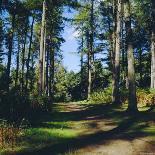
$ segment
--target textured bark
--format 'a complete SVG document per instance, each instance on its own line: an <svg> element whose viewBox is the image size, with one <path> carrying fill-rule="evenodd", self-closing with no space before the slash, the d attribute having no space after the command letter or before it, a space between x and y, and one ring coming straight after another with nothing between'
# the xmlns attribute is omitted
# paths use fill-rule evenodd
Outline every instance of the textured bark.
<svg viewBox="0 0 155 155"><path fill-rule="evenodd" d="M50 45L49 41L47 47L46 60L46 95L49 95L49 67L50 53Z"/></svg>
<svg viewBox="0 0 155 155"><path fill-rule="evenodd" d="M25 67L25 58L26 48L27 36L27 32L28 26L27 28L27 24L26 22L25 29L25 35L23 47L22 52L22 76L21 80L22 92L24 91L25 81L24 75L25 76L24 74L26 73L24 73Z"/></svg>
<svg viewBox="0 0 155 155"><path fill-rule="evenodd" d="M40 47L39 63L39 82L38 80L39 88L39 94L41 95L43 93L44 89L44 80L43 82L45 74L44 73L44 61L43 63L45 54L44 51L45 53L45 33L46 17L46 1L44 0L43 2L43 6L42 21L41 32Z"/></svg>
<svg viewBox="0 0 155 155"><path fill-rule="evenodd" d="M17 86L19 81L19 56L20 50L20 46L19 37L18 39L18 50L16 60L16 75L15 82L15 86Z"/></svg>
<svg viewBox="0 0 155 155"><path fill-rule="evenodd" d="M29 72L30 64L29 66L30 62L31 51L32 49L31 48L32 44L33 32L34 22L35 18L33 16L31 27L31 30L30 34L31 32L30 39L29 48L27 61L26 64L27 69L26 78L26 89L28 89L28 84L29 76Z"/></svg>
<svg viewBox="0 0 155 155"><path fill-rule="evenodd" d="M116 0L113 0L113 5L112 3L113 7L113 29L112 36L111 51L110 56L111 60L112 70L112 91L113 89L112 94L112 99L114 102L114 96L113 98L114 94L114 84L115 78L114 80L115 74L115 55L116 41L116 25L117 21L116 17L117 13L117 4Z"/></svg>
<svg viewBox="0 0 155 155"><path fill-rule="evenodd" d="M54 54L55 56L54 49L53 50L51 46L50 57L50 79L49 83L50 81L49 88L50 96L50 100L53 101L54 91L54 74L55 67L54 58L55 58Z"/></svg>
<svg viewBox="0 0 155 155"><path fill-rule="evenodd" d="M12 22L11 26L12 26L8 36L8 47L9 45L8 49L9 47L8 54L8 60L7 64L6 77L6 81L7 83L6 88L9 92L10 75L11 63L13 48L13 39L14 35L15 21L15 14L13 14L12 17Z"/></svg>
<svg viewBox="0 0 155 155"><path fill-rule="evenodd" d="M142 85L143 79L142 66L142 57L143 51L141 47L139 50L139 68L138 72L139 72L140 79L139 84L140 82L140 87L144 86Z"/></svg>
<svg viewBox="0 0 155 155"><path fill-rule="evenodd" d="M121 18L122 6L122 2L121 0L117 0L117 19L116 34L116 41L115 54L115 58L114 73L114 80L113 95L113 103L115 104L119 104L120 102L120 92L119 88L120 76L120 56L121 50L120 52L121 48L120 49L121 45L120 47L121 43Z"/></svg>
<svg viewBox="0 0 155 155"><path fill-rule="evenodd" d="M129 96L128 111L133 113L134 112L138 111L137 106L136 90L135 77L134 59L134 53L133 44L133 40L132 42L133 38L131 25L131 18L130 5L130 1L128 0L124 0L124 10L125 18L126 34L127 35L126 38L127 48L128 64L128 75L129 91Z"/></svg>
<svg viewBox="0 0 155 155"><path fill-rule="evenodd" d="M94 76L92 80L92 75L95 75L95 67L94 63L95 59L94 52L94 0L91 0L91 4L90 17L90 32L87 32L87 40L88 56L88 96L87 96L89 100L91 94L92 88L92 82L95 77Z"/></svg>
<svg viewBox="0 0 155 155"><path fill-rule="evenodd" d="M87 95L87 99L89 99L91 94L91 91L92 87L91 89L92 85L92 67L91 69L92 65L91 67L92 63L91 65L92 60L91 62L92 57L90 47L90 35L88 31L87 30L87 35L86 33L87 39L87 50L88 48L87 55L87 60L88 66L87 64L88 68L88 86L87 90L88 88L87 92L88 90Z"/></svg>
<svg viewBox="0 0 155 155"><path fill-rule="evenodd" d="M152 29L151 44L151 88L153 88L154 90L155 86L155 1L153 0L152 1Z"/></svg>
<svg viewBox="0 0 155 155"><path fill-rule="evenodd" d="M83 100L83 67L84 59L83 61L84 57L83 59L84 51L84 41L83 34L82 32L81 46L82 51L81 49L81 56L80 54L81 58L81 61L80 59L81 65L80 63L81 67L81 97Z"/></svg>

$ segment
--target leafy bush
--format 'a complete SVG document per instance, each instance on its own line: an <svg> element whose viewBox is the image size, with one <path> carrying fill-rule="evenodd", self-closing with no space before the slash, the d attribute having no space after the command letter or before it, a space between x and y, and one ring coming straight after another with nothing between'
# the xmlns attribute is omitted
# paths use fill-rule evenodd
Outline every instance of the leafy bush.
<svg viewBox="0 0 155 155"><path fill-rule="evenodd" d="M99 90L95 92L92 93L89 100L90 100L91 103L99 104L100 103L111 103L112 101L112 89L113 88L109 87L103 90Z"/></svg>
<svg viewBox="0 0 155 155"><path fill-rule="evenodd" d="M9 123L5 120L0 120L0 148L6 148L11 147L12 149L16 146L18 141L19 141L21 136L22 136L23 132L23 131L22 127L17 125L14 123Z"/></svg>
<svg viewBox="0 0 155 155"><path fill-rule="evenodd" d="M137 89L137 93L136 91L137 97L137 102L139 106L150 106L155 105L155 90L145 89ZM121 102L124 103L128 103L128 90L124 89L122 89L121 92Z"/></svg>
<svg viewBox="0 0 155 155"><path fill-rule="evenodd" d="M154 90L146 89L137 89L137 102L139 106L150 106L155 105L155 90L153 89ZM99 90L95 92L92 93L88 102L89 103L93 103L97 104L102 103L111 103L112 101L112 89L113 88L109 87L103 90ZM121 103L126 104L128 103L128 90L126 89L121 89L120 91L121 97L120 95Z"/></svg>
<svg viewBox="0 0 155 155"><path fill-rule="evenodd" d="M41 95L41 96L37 94L31 94L30 97L31 108L34 110L42 110L40 111L44 110L48 110L49 101L49 97L45 94Z"/></svg>
<svg viewBox="0 0 155 155"><path fill-rule="evenodd" d="M12 88L9 92L5 92L4 90L4 92L0 94L0 115L1 113L0 117L5 117L7 119L14 121L19 119L25 117L25 116L29 110L30 108L30 102L28 96L24 95L22 95L22 94L18 88Z"/></svg>
<svg viewBox="0 0 155 155"><path fill-rule="evenodd" d="M137 100L138 104L142 105L143 106L150 106L155 105L155 91L154 90L144 89L138 89L137 92Z"/></svg>

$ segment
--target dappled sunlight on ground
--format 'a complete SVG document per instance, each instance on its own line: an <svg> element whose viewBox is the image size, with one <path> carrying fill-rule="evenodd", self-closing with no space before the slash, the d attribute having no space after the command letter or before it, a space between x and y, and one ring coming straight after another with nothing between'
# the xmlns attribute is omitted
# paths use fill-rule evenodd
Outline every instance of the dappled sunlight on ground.
<svg viewBox="0 0 155 155"><path fill-rule="evenodd" d="M97 154L110 155L137 155L143 152L155 152L155 121L154 112L147 112L143 110L135 116L131 116L124 111L125 107L121 108L109 104L95 105L84 105L72 103L66 103L62 104L54 104L53 111L52 113L42 115L33 121L31 128L27 129L20 144L21 145L18 152L14 151L16 154L31 155L53 155L62 154L69 155L73 154L86 155L93 155Z"/></svg>

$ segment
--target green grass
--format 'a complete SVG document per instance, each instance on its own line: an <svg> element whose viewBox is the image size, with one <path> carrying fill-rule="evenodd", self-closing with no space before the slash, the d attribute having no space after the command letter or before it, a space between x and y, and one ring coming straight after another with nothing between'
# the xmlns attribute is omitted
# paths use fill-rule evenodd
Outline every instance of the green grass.
<svg viewBox="0 0 155 155"><path fill-rule="evenodd" d="M146 107L140 107L139 109L141 112L139 116L136 119L132 118L128 115L126 115L125 110L127 109L127 105L123 105L122 107L117 107L110 105L106 106L105 104L101 105L92 105L84 103L83 105L81 102L77 104L81 107L81 111L77 112L72 112L65 111L65 105L55 105L53 113L48 114L44 114L34 120L30 128L24 130L21 136L17 145L14 149L15 152L21 152L37 150L56 144L62 143L66 144L69 141L78 137L89 135L94 135L96 131L95 131L93 126L96 121L92 118L94 117L102 115L106 120L110 120L113 125L119 127L123 130L122 134L127 134L135 135L135 133L141 133L144 135L146 135L155 141L155 127L154 112L150 113L144 113L150 108ZM0 150L0 154L4 154L12 150L8 147ZM71 152L67 154L77 154L75 153ZM93 119L88 120L85 118L91 118ZM104 125L100 130L104 129Z"/></svg>

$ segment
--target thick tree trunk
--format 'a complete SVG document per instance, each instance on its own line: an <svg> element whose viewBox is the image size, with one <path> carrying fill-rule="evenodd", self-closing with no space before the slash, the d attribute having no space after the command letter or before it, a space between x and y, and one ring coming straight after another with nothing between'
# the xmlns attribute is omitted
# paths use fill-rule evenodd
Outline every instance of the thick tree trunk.
<svg viewBox="0 0 155 155"><path fill-rule="evenodd" d="M54 91L54 77L55 63L54 64L55 55L54 48L53 50L51 46L50 57L50 79L49 83L51 84L49 84L50 88L49 86L50 91L49 89L50 95L50 99L53 103Z"/></svg>
<svg viewBox="0 0 155 155"><path fill-rule="evenodd" d="M115 63L114 68L115 66L114 73L114 81L113 96L113 103L115 104L119 104L120 102L120 92L119 88L120 76L120 55L121 51L120 53L121 48L120 50L121 40L121 18L122 4L122 0L118 0L117 3L118 7L117 5L117 19L116 34L116 40L115 55Z"/></svg>
<svg viewBox="0 0 155 155"><path fill-rule="evenodd" d="M81 65L80 63L81 69L81 99L83 99L83 67L84 59L83 61L84 49L84 42L83 33L82 35L81 46L81 50L82 48L80 55L81 53L80 57L81 55L81 61L80 59Z"/></svg>
<svg viewBox="0 0 155 155"><path fill-rule="evenodd" d="M24 92L25 82L24 83L25 79L25 77L24 79L25 75L25 71L24 73L25 67L25 57L26 49L27 35L27 31L28 27L27 26L27 22L26 24L25 31L25 35L23 47L22 52L22 76L21 80L22 92Z"/></svg>
<svg viewBox="0 0 155 155"><path fill-rule="evenodd" d="M15 14L13 14L12 17L12 22L11 26L12 26L8 36L8 47L9 45L8 49L9 47L8 54L8 60L7 64L6 77L6 81L7 83L6 88L8 92L9 90L10 77L11 63L13 48L13 37L14 33L15 21Z"/></svg>
<svg viewBox="0 0 155 155"><path fill-rule="evenodd" d="M50 53L50 44L48 40L47 50L46 57L46 95L49 95L49 67Z"/></svg>
<svg viewBox="0 0 155 155"><path fill-rule="evenodd" d="M19 77L19 59L20 47L20 43L18 38L18 50L16 60L16 72L15 85L16 87L18 85Z"/></svg>
<svg viewBox="0 0 155 155"><path fill-rule="evenodd" d="M130 5L130 1L128 0L124 0L124 11L125 17L126 33L127 36L126 37L127 48L128 64L128 75L129 91L128 111L133 113L138 111L137 106L136 90L135 77L134 59L134 55L133 42L132 43L133 39L131 24L131 18Z"/></svg>
<svg viewBox="0 0 155 155"><path fill-rule="evenodd" d="M153 0L152 1L152 29L151 44L151 88L155 89L155 1Z"/></svg>
<svg viewBox="0 0 155 155"><path fill-rule="evenodd" d="M39 93L41 96L44 90L44 84L43 82L45 74L44 73L44 61L43 63L45 54L44 51L45 53L45 46L44 48L45 44L45 27L46 23L45 25L46 21L46 1L44 0L43 3L43 8L42 19L41 34L40 45L40 49L39 64L39 82L38 80L39 88Z"/></svg>
<svg viewBox="0 0 155 155"><path fill-rule="evenodd" d="M140 78L139 85L141 87L143 87L143 83L141 82L143 82L143 78L142 67L142 57L143 51L141 47L139 50L139 68L138 69Z"/></svg>
<svg viewBox="0 0 155 155"><path fill-rule="evenodd" d="M31 28L31 32L29 33L31 33L30 38L29 48L27 61L26 64L27 69L26 78L26 89L28 89L28 85L29 75L29 70L30 66L29 63L30 65L30 60L31 52L32 48L31 50L32 45L33 31L34 23L35 19L33 16Z"/></svg>
<svg viewBox="0 0 155 155"><path fill-rule="evenodd" d="M155 33L153 32L152 31L151 45L151 88L154 89L155 87Z"/></svg>
<svg viewBox="0 0 155 155"><path fill-rule="evenodd" d="M116 17L117 13L117 4L116 0L111 1L114 3L112 3L113 7L113 14L112 12L113 16L113 29L112 36L111 51L110 56L111 60L112 70L112 91L113 89L112 94L112 99L114 102L114 84L115 78L114 80L115 74L115 55L116 41L116 25L117 21Z"/></svg>
<svg viewBox="0 0 155 155"><path fill-rule="evenodd" d="M94 87L95 73L95 69L96 71L95 66L95 57L94 44L94 40L95 26L94 28L95 24L94 19L95 21L94 16L94 0L91 0L91 5L90 20L90 51L91 57L90 62L91 60L91 64L92 76L91 74L92 78L91 76L92 80L91 78L92 83L91 81L92 85L91 83L92 87L91 85L92 89L91 87L92 91Z"/></svg>
<svg viewBox="0 0 155 155"><path fill-rule="evenodd" d="M91 65L92 61L91 60L92 58L90 44L90 35L88 31L87 32L86 36L87 38L87 50L88 48L87 55L87 60L88 74L88 80L87 95L87 99L89 99L91 94L92 84L92 63Z"/></svg>

